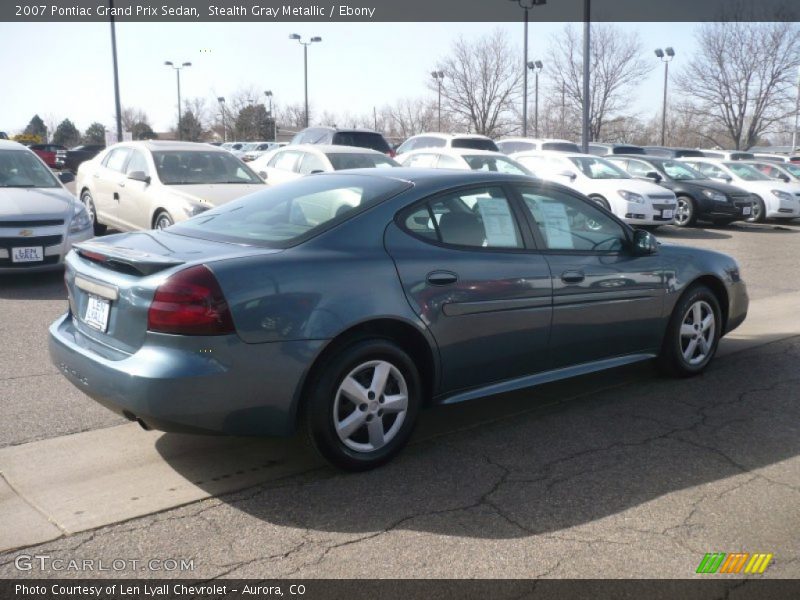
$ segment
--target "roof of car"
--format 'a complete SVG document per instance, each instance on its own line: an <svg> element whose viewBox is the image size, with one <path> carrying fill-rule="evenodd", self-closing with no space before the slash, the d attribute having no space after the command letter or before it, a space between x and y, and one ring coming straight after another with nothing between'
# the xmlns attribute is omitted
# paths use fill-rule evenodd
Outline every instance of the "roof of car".
<svg viewBox="0 0 800 600"><path fill-rule="evenodd" d="M143 148L152 151L180 151L178 150L190 151L194 150L203 151L215 150L221 152L226 152L220 147L214 146L204 143L163 140L145 140L141 141L131 141L123 142L119 144L128 147L134 147Z"/></svg>
<svg viewBox="0 0 800 600"><path fill-rule="evenodd" d="M478 134L459 134L436 132L426 132L409 137L408 139L425 136L428 137L438 137L444 139L454 139L458 138L479 139L484 139L488 140L492 139L486 136Z"/></svg>
<svg viewBox="0 0 800 600"><path fill-rule="evenodd" d="M345 154L372 154L382 156L387 156L383 153L372 149L352 146L323 144L298 144L280 147L281 150L299 150L309 152Z"/></svg>
<svg viewBox="0 0 800 600"><path fill-rule="evenodd" d="M516 178L529 179L533 176L508 174L492 171L424 168L407 167L390 169L382 169L366 168L337 171L315 175L315 177L330 176L363 175L368 176L388 178L400 181L407 181L417 183L437 183L448 184L486 180Z"/></svg>
<svg viewBox="0 0 800 600"><path fill-rule="evenodd" d="M21 143L14 141L10 140L6 140L0 139L0 149L17 149L28 148Z"/></svg>
<svg viewBox="0 0 800 600"><path fill-rule="evenodd" d="M423 148L412 150L401 155L402 156L410 156L422 154L429 154L434 153L455 156L491 156L507 158L509 156L501 152L463 148L433 147L431 148Z"/></svg>

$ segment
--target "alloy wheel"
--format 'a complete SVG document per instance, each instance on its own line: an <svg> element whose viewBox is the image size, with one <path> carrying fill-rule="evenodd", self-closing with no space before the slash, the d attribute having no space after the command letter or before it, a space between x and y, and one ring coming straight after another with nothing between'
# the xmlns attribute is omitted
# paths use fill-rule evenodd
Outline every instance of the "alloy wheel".
<svg viewBox="0 0 800 600"><path fill-rule="evenodd" d="M685 314L680 329L680 342L681 352L686 363L693 366L701 364L709 358L711 354L715 337L715 314L710 304L703 300L698 300L691 305Z"/></svg>
<svg viewBox="0 0 800 600"><path fill-rule="evenodd" d="M166 214L161 214L157 219L155 229L160 230L170 227L173 223L170 217Z"/></svg>
<svg viewBox="0 0 800 600"><path fill-rule="evenodd" d="M333 421L335 430L341 442L352 450L365 453L373 452L390 443L400 430L408 410L408 388L405 378L397 367L385 360L373 360L358 365L340 383L333 406Z"/></svg>
<svg viewBox="0 0 800 600"><path fill-rule="evenodd" d="M674 217L674 221L677 226L686 226L691 220L693 212L693 208L687 199L680 197L677 200L677 205Z"/></svg>

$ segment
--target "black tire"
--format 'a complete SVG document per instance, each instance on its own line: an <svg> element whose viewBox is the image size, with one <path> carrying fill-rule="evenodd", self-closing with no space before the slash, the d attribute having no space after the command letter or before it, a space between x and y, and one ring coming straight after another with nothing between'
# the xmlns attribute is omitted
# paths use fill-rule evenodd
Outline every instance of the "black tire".
<svg viewBox="0 0 800 600"><path fill-rule="evenodd" d="M718 299L710 289L703 285L694 285L685 292L675 306L666 331L661 351L657 359L657 366L662 373L678 377L690 377L701 373L710 363L716 352L723 326ZM712 330L706 330L704 325L709 315L713 315ZM700 306L701 318L699 322L700 328L697 328L695 306ZM682 331L684 325L689 329L694 329L694 334ZM694 340L695 354L690 353L690 346ZM707 347L704 348L698 336L702 336ZM687 352L692 359L687 358Z"/></svg>
<svg viewBox="0 0 800 600"><path fill-rule="evenodd" d="M93 223L93 230L95 235L101 235L105 233L107 229L107 226L98 222L96 208L92 196L88 189L82 191L80 199L84 205Z"/></svg>
<svg viewBox="0 0 800 600"><path fill-rule="evenodd" d="M675 217L673 224L678 227L690 227L695 225L697 221L697 212L695 202L690 196L680 195L677 198L677 205L675 213Z"/></svg>
<svg viewBox="0 0 800 600"><path fill-rule="evenodd" d="M751 218L747 219L747 222L760 223L764 223L766 219L766 210L764 201L758 196L754 196L753 209L753 214Z"/></svg>
<svg viewBox="0 0 800 600"><path fill-rule="evenodd" d="M379 466L391 460L407 443L412 433L421 404L422 388L418 370L410 357L390 340L375 338L355 341L338 351L328 360L310 383L303 408L302 420L306 434L319 454L335 466L348 471L365 471ZM367 383L374 385L378 366L388 365L394 369L386 379L385 389L394 393L375 396L368 388ZM386 407L385 398L400 398L404 388L407 399L405 413L381 410L381 406ZM358 403L350 400L351 396L341 391L347 378L359 384L358 395L363 391L367 394ZM372 427L381 428L380 440L392 435L381 447L367 448L373 444ZM349 436L345 434L343 424L355 415L357 419ZM342 436L337 431L337 420L342 429Z"/></svg>
<svg viewBox="0 0 800 600"><path fill-rule="evenodd" d="M174 224L174 221L167 211L159 211L155 216L153 220L153 229L163 229L170 226Z"/></svg>
<svg viewBox="0 0 800 600"><path fill-rule="evenodd" d="M608 211L611 212L610 204L604 197L597 195L593 195L588 197L594 202Z"/></svg>

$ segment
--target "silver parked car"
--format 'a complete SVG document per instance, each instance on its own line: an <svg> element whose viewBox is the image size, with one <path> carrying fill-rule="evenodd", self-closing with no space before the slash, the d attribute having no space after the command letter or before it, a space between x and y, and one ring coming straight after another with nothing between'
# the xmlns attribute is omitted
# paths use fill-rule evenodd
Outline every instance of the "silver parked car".
<svg viewBox="0 0 800 600"><path fill-rule="evenodd" d="M76 191L91 217L97 234L103 233L108 226L121 230L161 229L242 196L261 189L265 184L253 171L229 152L206 144L163 141L142 141L116 144L80 166L77 175Z"/></svg>
<svg viewBox="0 0 800 600"><path fill-rule="evenodd" d="M63 264L63 259L73 243L84 241L93 236L91 219L84 208L38 156L24 146L15 142L0 140L0 272L13 272L54 269ZM72 173L63 173L60 178L68 182L73 178Z"/></svg>

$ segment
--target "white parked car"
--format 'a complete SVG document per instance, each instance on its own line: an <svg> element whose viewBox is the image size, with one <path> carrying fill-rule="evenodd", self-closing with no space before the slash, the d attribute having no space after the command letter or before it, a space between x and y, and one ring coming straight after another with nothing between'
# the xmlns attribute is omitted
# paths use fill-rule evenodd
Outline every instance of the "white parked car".
<svg viewBox="0 0 800 600"><path fill-rule="evenodd" d="M284 142L256 142L252 148L243 153L240 157L243 162L250 162L272 150L288 145Z"/></svg>
<svg viewBox="0 0 800 600"><path fill-rule="evenodd" d="M654 183L633 178L623 170L605 159L594 155L575 154L556 152L524 153L510 155L540 178L565 185L585 195L630 224L655 227L673 222L678 200L673 192Z"/></svg>
<svg viewBox="0 0 800 600"><path fill-rule="evenodd" d="M682 160L712 179L729 183L746 190L754 196L753 215L751 221L762 222L767 218L786 219L792 219L800 217L800 183L786 183L782 181L772 179L753 166L739 160L726 161L715 159L683 158Z"/></svg>
<svg viewBox="0 0 800 600"><path fill-rule="evenodd" d="M457 134L431 133L420 134L409 138L396 149L397 156L415 150L430 148L456 148L492 151L497 152L498 148L494 141L485 136L476 134Z"/></svg>
<svg viewBox="0 0 800 600"><path fill-rule="evenodd" d="M555 151L575 153L580 153L581 149L577 144L568 140L556 139L539 139L519 137L511 137L496 142L500 151L506 154L531 151Z"/></svg>
<svg viewBox="0 0 800 600"><path fill-rule="evenodd" d="M755 158L754 154L749 152L741 151L711 150L713 149L701 149L702 152L706 158L716 159L729 161L742 160L751 160Z"/></svg>
<svg viewBox="0 0 800 600"><path fill-rule="evenodd" d="M349 146L314 144L299 144L286 146L270 151L248 164L266 182L273 185L296 179L309 174L360 168L391 168L400 166L397 162L385 154L372 149Z"/></svg>
<svg viewBox="0 0 800 600"><path fill-rule="evenodd" d="M76 192L92 218L96 233L101 233L109 226L124 231L156 228L161 229L217 206L263 188L265 184L249 167L223 149L205 144L187 142L141 141L113 145L79 167L76 182Z"/></svg>
<svg viewBox="0 0 800 600"><path fill-rule="evenodd" d="M786 162L778 163L770 161L766 159L757 159L752 161L746 161L745 163L753 166L758 170L772 179L780 180L789 183L795 183L800 182L800 164Z"/></svg>
<svg viewBox="0 0 800 600"><path fill-rule="evenodd" d="M424 168L455 169L463 170L490 171L512 174L531 175L526 168L503 153L469 149L430 149L416 150L403 154L396 159L403 167Z"/></svg>
<svg viewBox="0 0 800 600"><path fill-rule="evenodd" d="M72 173L61 174L61 181L34 152L16 142L0 140L0 273L53 269L62 265L63 259L73 244L93 237L92 222L86 210L64 186L62 181L72 181Z"/></svg>

